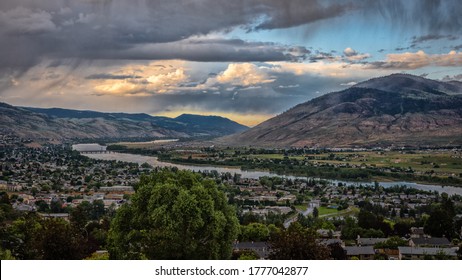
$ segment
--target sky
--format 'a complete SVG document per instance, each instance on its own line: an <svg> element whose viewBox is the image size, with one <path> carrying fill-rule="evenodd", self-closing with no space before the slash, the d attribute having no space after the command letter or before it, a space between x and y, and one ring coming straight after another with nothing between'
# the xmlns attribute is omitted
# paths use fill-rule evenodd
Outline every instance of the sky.
<svg viewBox="0 0 462 280"><path fill-rule="evenodd" d="M341 90L365 80L394 73L407 73L440 80L462 80L462 1L456 0L340 0L336 1L306 0L0 0L0 101L14 105L47 108L55 107L108 112L144 113L174 117L184 113L224 116L251 127L298 104L329 92Z"/></svg>

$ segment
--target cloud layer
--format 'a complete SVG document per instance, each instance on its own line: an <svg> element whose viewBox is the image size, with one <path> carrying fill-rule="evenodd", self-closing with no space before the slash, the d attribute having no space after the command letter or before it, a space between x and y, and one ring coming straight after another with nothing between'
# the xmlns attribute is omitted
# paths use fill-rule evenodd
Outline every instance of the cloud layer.
<svg viewBox="0 0 462 280"><path fill-rule="evenodd" d="M441 79L460 79L457 68L462 66L461 40L462 20L462 0L414 0L410 1L390 0L245 0L148 0L1 0L0 8L0 95L4 101L19 105L157 113L189 111L266 116L279 113L294 105L329 91L341 89L371 77L401 71L433 73L451 68L450 72L439 74ZM395 45L386 45L394 36L401 37ZM349 38L350 32L357 35L358 41ZM360 36L377 36L373 38L364 38Z"/></svg>
<svg viewBox="0 0 462 280"><path fill-rule="evenodd" d="M149 1L135 0L92 0L78 1L56 0L3 0L0 4L0 39L3 43L0 47L0 67L7 68L27 67L34 65L44 58L115 59L182 59L196 61L293 61L303 57L303 53L294 54L289 51L290 47L263 43L245 42L241 40L193 40L192 37L206 35L215 32L226 32L236 28L241 28L251 31L290 28L339 17L353 12L362 11L367 16L380 16L393 22L400 22L402 27L418 23L424 28L430 30L462 30L462 20L458 11L462 10L462 1L363 1L273 0L257 0L239 1L217 0L174 0L170 1L154 0ZM415 41L429 40L429 38L415 38ZM419 16L409 17L414 14Z"/></svg>

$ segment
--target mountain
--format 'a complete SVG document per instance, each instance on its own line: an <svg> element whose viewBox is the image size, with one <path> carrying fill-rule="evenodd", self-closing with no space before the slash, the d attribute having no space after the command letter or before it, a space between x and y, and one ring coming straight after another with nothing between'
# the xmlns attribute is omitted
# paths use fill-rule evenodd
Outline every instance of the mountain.
<svg viewBox="0 0 462 280"><path fill-rule="evenodd" d="M181 137L208 137L212 136L214 137L232 134L246 130L248 127L219 116L204 116L200 115L184 114L174 118L156 116L152 116L147 114L109 113L105 113L93 111L89 111L73 110L57 108L46 109L40 108L24 108L31 111L44 114L51 118L66 119L89 119L100 118L109 121L147 122L154 126L173 131L182 135Z"/></svg>
<svg viewBox="0 0 462 280"><path fill-rule="evenodd" d="M0 102L0 132L12 133L25 138L43 138L66 139L79 138L77 139L92 138L167 138L214 137L226 135L242 131L248 128L228 119L214 116L195 116L191 119L179 117L174 118L151 116L147 114L105 113L93 111L85 111L56 108L49 109L16 107ZM214 125L219 119L220 129L214 129Z"/></svg>
<svg viewBox="0 0 462 280"><path fill-rule="evenodd" d="M206 116L187 114L183 114L173 119L176 121L185 125L187 129L196 131L198 133L206 133L212 131L218 135L226 135L231 134L237 132L241 132L249 128L247 127L223 117L217 116Z"/></svg>
<svg viewBox="0 0 462 280"><path fill-rule="evenodd" d="M408 74L393 74L385 77L374 78L358 84L352 87L379 89L384 91L407 94L425 95L430 94L439 95L444 94L453 95L462 93L462 83L457 81L445 82L427 79L422 77Z"/></svg>
<svg viewBox="0 0 462 280"><path fill-rule="evenodd" d="M327 94L296 106L286 112L242 133L222 138L224 143L230 145L237 142L241 145L268 146L287 147L291 146L300 147L355 147L398 146L429 146L462 145L462 87L460 83L450 83L431 80L425 78L403 74L395 74L388 76L369 80L342 91Z"/></svg>

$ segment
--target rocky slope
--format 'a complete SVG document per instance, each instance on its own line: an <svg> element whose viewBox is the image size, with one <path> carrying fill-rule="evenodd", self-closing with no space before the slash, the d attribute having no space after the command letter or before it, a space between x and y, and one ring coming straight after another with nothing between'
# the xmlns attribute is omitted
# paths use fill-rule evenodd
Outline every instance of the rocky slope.
<svg viewBox="0 0 462 280"><path fill-rule="evenodd" d="M356 85L343 91L330 93L298 105L286 112L240 134L230 136L223 139L224 143L245 145L286 147L290 146L303 147L351 147L402 146L431 146L462 145L462 87L460 83L449 83L431 80L410 75L396 74L374 79Z"/></svg>
<svg viewBox="0 0 462 280"><path fill-rule="evenodd" d="M201 137L213 137L226 135L242 131L248 128L225 118L214 116L194 116L192 120L181 116L177 118L157 117L144 114L106 113L87 111L70 110L57 108L50 109L28 108L15 107L4 103L0 103L0 132L14 134L24 138L67 139L75 138L79 139L90 138L96 139L103 138L160 138L171 137L178 138ZM215 129L214 124L220 124L220 129Z"/></svg>

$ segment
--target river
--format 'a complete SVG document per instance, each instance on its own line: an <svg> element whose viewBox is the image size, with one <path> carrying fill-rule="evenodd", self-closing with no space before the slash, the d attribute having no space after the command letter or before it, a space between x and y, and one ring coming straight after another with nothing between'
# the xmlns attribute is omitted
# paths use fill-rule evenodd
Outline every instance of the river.
<svg viewBox="0 0 462 280"><path fill-rule="evenodd" d="M84 154L85 156L96 159L107 160L115 160L140 164L147 163L155 167L176 167L181 170L202 171L210 171L215 170L220 173L228 172L232 174L236 173L241 174L242 178L257 179L264 176L278 176L293 179L306 179L306 177L298 177L294 176L280 175L266 171L245 171L238 168L228 167L204 166L197 166L180 164L176 164L159 161L157 157L120 153L97 153L93 154ZM380 182L378 183L384 187L389 187L397 185L403 185L420 190L431 191L436 191L440 193L446 192L450 195L455 194L462 195L462 188L449 186L433 185L422 184L410 182L404 182L400 181L398 182ZM342 182L351 185L368 184L372 184L372 182L350 182L346 181L330 180L331 182L335 183Z"/></svg>

